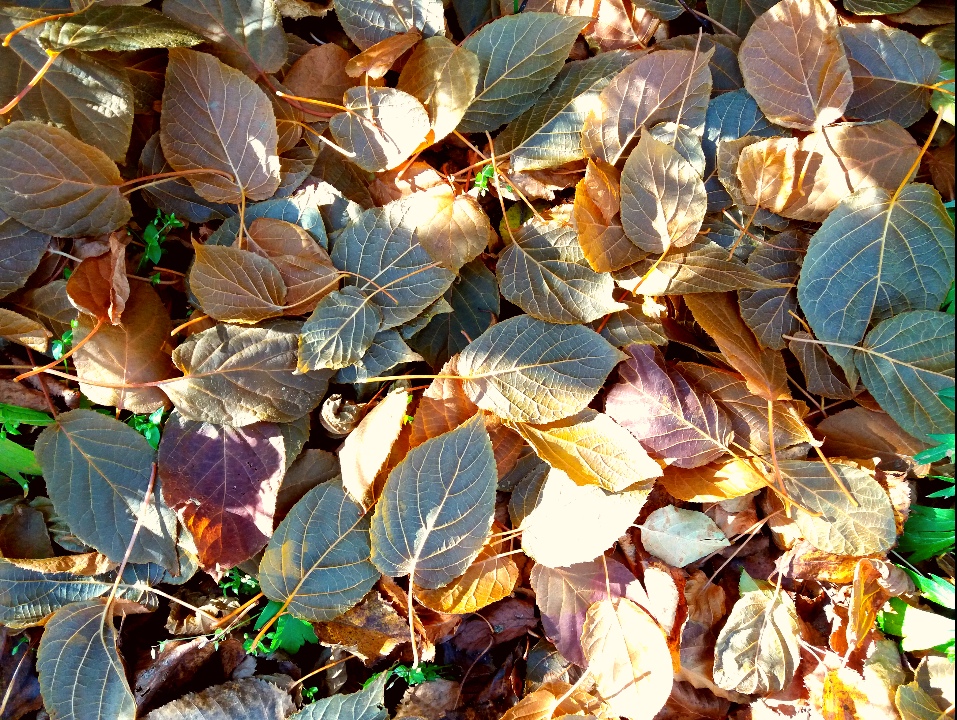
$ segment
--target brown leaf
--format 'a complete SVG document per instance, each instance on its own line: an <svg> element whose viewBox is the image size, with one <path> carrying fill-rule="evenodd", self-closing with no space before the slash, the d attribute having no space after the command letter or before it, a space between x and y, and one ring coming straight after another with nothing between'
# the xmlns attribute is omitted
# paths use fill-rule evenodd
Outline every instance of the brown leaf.
<svg viewBox="0 0 957 720"><path fill-rule="evenodd" d="M282 435L278 426L271 423L258 423L237 428L184 419L175 413L166 424L159 450L158 464L164 499L180 516L194 538L201 566L217 578L226 570L251 557L263 548L272 534L276 497L285 467L285 453Z"/></svg>
<svg viewBox="0 0 957 720"><path fill-rule="evenodd" d="M486 247L495 243L498 239L485 212L477 200L469 195L456 195L452 188L444 185L415 194L415 211L420 219L416 225L417 239L430 256L443 267L456 272L464 265L478 256Z"/></svg>
<svg viewBox="0 0 957 720"><path fill-rule="evenodd" d="M824 441L823 450L828 456L867 459L878 457L891 469L908 468L912 463L912 457L928 446L903 431L895 421L885 413L859 406L846 409L829 416L818 423L816 430Z"/></svg>
<svg viewBox="0 0 957 720"><path fill-rule="evenodd" d="M284 313L287 290L281 274L274 263L261 255L240 248L211 245L200 245L194 241L195 260L189 274L189 285L203 309L209 316L223 321L250 324Z"/></svg>
<svg viewBox="0 0 957 720"><path fill-rule="evenodd" d="M82 576L93 576L105 573L116 568L117 564L104 555L94 552L72 555L68 555L36 559L6 559L12 564L23 569L44 573L70 573Z"/></svg>
<svg viewBox="0 0 957 720"><path fill-rule="evenodd" d="M166 160L177 170L215 169L231 177L214 174L188 176L191 184L201 196L215 202L239 203L243 200L266 200L274 194L280 183L276 120L270 99L246 75L207 54L180 48L172 48L167 71L161 118L161 144Z"/></svg>
<svg viewBox="0 0 957 720"><path fill-rule="evenodd" d="M589 159L584 179L579 182L576 188L573 216L582 250L592 269L598 272L607 272L620 269L636 263L646 254L625 236L620 217L620 171L600 160Z"/></svg>
<svg viewBox="0 0 957 720"><path fill-rule="evenodd" d="M619 715L632 720L651 720L664 705L670 695L674 677L670 654L664 634L652 618L637 605L626 599L596 601L588 610L582 636L582 643L589 670L595 680L598 694L610 707L612 715Z"/></svg>
<svg viewBox="0 0 957 720"><path fill-rule="evenodd" d="M506 541L491 537L464 574L443 587L436 589L414 588L414 597L425 606L438 612L453 614L470 614L510 595L519 579L519 568L511 557L501 555L506 549ZM504 526L493 523L492 533L500 533L505 531Z"/></svg>
<svg viewBox="0 0 957 720"><path fill-rule="evenodd" d="M296 708L289 693L278 685L256 677L247 677L239 680L232 680L221 685L215 685L197 693L190 693L147 714L143 720L178 720L182 718L208 718L212 720L222 720L233 717L244 717L257 720L281 720Z"/></svg>
<svg viewBox="0 0 957 720"><path fill-rule="evenodd" d="M913 591L913 583L905 573L895 566L883 561L863 558L857 562L848 608L848 624L846 630L846 640L850 648L859 647L865 638L874 627L878 613L889 598Z"/></svg>
<svg viewBox="0 0 957 720"><path fill-rule="evenodd" d="M326 102L341 103L343 95L349 88L354 86L359 82L345 72L345 68L350 59L349 53L336 43L326 43L311 49L295 62L283 78L283 85L294 95L321 100Z"/></svg>
<svg viewBox="0 0 957 720"><path fill-rule="evenodd" d="M653 12L627 0L530 0L525 11L536 11L555 12L566 15L591 17L595 20L583 30L583 35L595 42L602 51L643 47L647 45L659 24L659 20Z"/></svg>
<svg viewBox="0 0 957 720"><path fill-rule="evenodd" d="M771 402L790 399L783 357L779 352L766 348L761 348L753 334L742 319L736 295L729 293L688 294L684 301L694 315L695 319L715 341L727 361L744 376L749 389L755 394Z"/></svg>
<svg viewBox="0 0 957 720"><path fill-rule="evenodd" d="M690 502L709 503L742 496L767 486L767 481L763 473L748 461L743 459L733 459L728 461L718 462L695 468L680 468L672 465L665 469L661 484L675 498Z"/></svg>
<svg viewBox="0 0 957 720"><path fill-rule="evenodd" d="M848 195L863 188L880 187L892 192L905 182L920 150L913 137L893 121L887 120L872 124L843 124L830 126L808 135L799 141L795 138L772 138L759 141L743 149L738 163L737 174L746 202L797 220L820 222Z"/></svg>
<svg viewBox="0 0 957 720"><path fill-rule="evenodd" d="M370 665L390 653L398 646L409 641L409 631L408 624L396 611L374 588L360 603L333 620L314 624L317 636L323 643L335 646L340 646Z"/></svg>
<svg viewBox="0 0 957 720"><path fill-rule="evenodd" d="M413 28L407 32L389 37L371 46L349 60L344 67L347 75L353 78L359 78L364 74L374 80L382 78L402 55L416 45L422 38L422 34L417 28Z"/></svg>
<svg viewBox="0 0 957 720"><path fill-rule="evenodd" d="M49 339L53 336L45 327L38 322L13 311L0 307L0 338L14 342L42 353L47 351Z"/></svg>
<svg viewBox="0 0 957 720"><path fill-rule="evenodd" d="M502 716L501 720L550 720L558 705L556 696L547 690L541 689L528 694Z"/></svg>
<svg viewBox="0 0 957 720"><path fill-rule="evenodd" d="M170 353L170 335L172 325L166 308L153 288L146 283L138 282L133 286L123 314L122 322L116 325L104 325L73 355L79 376L88 382L80 382L81 391L93 402L137 413L151 413L169 402L164 392L157 387L132 388L116 387L104 387L99 385L134 385L168 379L174 374ZM93 333L94 324L90 315L80 314L74 340L78 341Z"/></svg>
<svg viewBox="0 0 957 720"><path fill-rule="evenodd" d="M842 116L853 92L851 73L838 33L837 15L832 5L825 0L783 0L755 20L742 44L738 57L746 88L769 119L776 124L811 132L834 122Z"/></svg>
<svg viewBox="0 0 957 720"><path fill-rule="evenodd" d="M124 231L110 235L108 253L99 256L84 259L71 274L66 286L66 290L72 304L82 312L101 320L108 320L113 325L118 325L121 321L121 316L130 293L130 287L126 272L125 254L126 246L119 238L127 234Z"/></svg>
<svg viewBox="0 0 957 720"><path fill-rule="evenodd" d="M376 481L385 465L403 427L410 396L406 390L401 388L387 394L372 410L368 412L359 424L347 437L339 453L343 487L356 501L366 508L373 506L381 489L381 484L377 486Z"/></svg>
<svg viewBox="0 0 957 720"><path fill-rule="evenodd" d="M302 315L311 312L322 298L337 287L336 269L326 251L300 226L283 220L263 217L255 219L249 226L247 245L248 250L271 261L278 271L286 287L284 315Z"/></svg>
<svg viewBox="0 0 957 720"><path fill-rule="evenodd" d="M600 95L600 112L592 111L585 120L582 132L582 147L586 156L603 160L613 165L622 159L643 126L649 128L661 122L679 122L694 129L703 127L705 114L711 90L711 77L708 65L711 53L696 53L686 50L664 50L641 55L612 80Z"/></svg>
<svg viewBox="0 0 957 720"><path fill-rule="evenodd" d="M851 399L860 393L860 386L855 383L855 388L849 387L844 371L837 364L824 350L819 344L801 341L814 339L811 335L802 331L793 333L794 340L788 340L788 348L797 359L805 377L807 390L812 394L834 399Z"/></svg>

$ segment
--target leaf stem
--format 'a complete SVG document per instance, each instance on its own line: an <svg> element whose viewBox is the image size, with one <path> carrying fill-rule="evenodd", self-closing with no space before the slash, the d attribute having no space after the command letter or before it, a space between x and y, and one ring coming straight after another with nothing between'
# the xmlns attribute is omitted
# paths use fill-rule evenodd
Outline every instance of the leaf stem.
<svg viewBox="0 0 957 720"><path fill-rule="evenodd" d="M9 102L0 109L0 116L4 115L14 109L25 96L29 93L32 88L36 86L51 67L59 55L59 52L47 51L48 58L25 87Z"/></svg>
<svg viewBox="0 0 957 720"><path fill-rule="evenodd" d="M192 325L208 318L209 316L198 312L197 316L191 318L173 329L170 334L170 337L173 337L180 333L184 329Z"/></svg>
<svg viewBox="0 0 957 720"><path fill-rule="evenodd" d="M157 473L157 462L152 462L151 467L151 472L146 491L140 508L128 543L122 560L116 571L116 577L105 605L102 619L103 623L108 616L110 608L115 598L122 576L143 523L143 519L149 506L152 495Z"/></svg>
<svg viewBox="0 0 957 720"><path fill-rule="evenodd" d="M30 21L23 25L19 26L7 34L2 41L2 47L9 47L12 40L16 35L25 30L54 20L75 15L77 13L69 12L40 17Z"/></svg>
<svg viewBox="0 0 957 720"><path fill-rule="evenodd" d="M236 181L234 176L224 171L210 168L200 168L198 169L193 169L161 173L144 176L120 184L118 188L122 189L144 181L149 181L142 185L122 192L123 195L127 195L138 190L142 190L148 187L160 184L169 180L192 175L205 174L215 174L226 178L234 182Z"/></svg>
<svg viewBox="0 0 957 720"><path fill-rule="evenodd" d="M910 181L911 177L919 167L921 160L926 153L941 123L944 110L942 105L938 112L933 125L924 144L921 149L918 155L913 162L910 168L897 188L890 201L890 205L894 205L902 191Z"/></svg>
<svg viewBox="0 0 957 720"><path fill-rule="evenodd" d="M104 318L99 318L90 333L77 343L68 351L59 358L43 366L35 368L14 378L14 382L19 382L42 372L47 372L57 365L71 356L81 348L97 333L104 323Z"/></svg>

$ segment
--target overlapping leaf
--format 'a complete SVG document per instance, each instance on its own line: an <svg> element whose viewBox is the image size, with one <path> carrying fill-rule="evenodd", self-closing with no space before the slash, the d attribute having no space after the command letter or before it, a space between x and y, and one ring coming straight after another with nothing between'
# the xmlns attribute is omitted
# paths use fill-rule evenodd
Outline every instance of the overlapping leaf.
<svg viewBox="0 0 957 720"><path fill-rule="evenodd" d="M190 47L203 41L201 37L159 12L148 8L125 6L102 6L92 5L81 12L58 18L44 25L38 41L45 48L59 53L69 49L88 51L107 50L119 52L151 48Z"/></svg>
<svg viewBox="0 0 957 720"><path fill-rule="evenodd" d="M769 244L760 246L749 255L747 262L748 268L770 280L794 285L790 287L758 290L738 290L738 297L742 318L751 330L762 347L781 350L788 344L783 335L790 335L799 330L799 324L794 315L798 311L796 285L808 238L801 233L787 232L774 236Z"/></svg>
<svg viewBox="0 0 957 720"><path fill-rule="evenodd" d="M411 450L389 476L372 520L372 561L382 573L393 577L409 575L415 584L432 589L441 587L462 574L477 557L488 536L494 508L496 474L492 446L480 416L458 428L429 440Z"/></svg>
<svg viewBox="0 0 957 720"><path fill-rule="evenodd" d="M0 273L0 297L4 297L24 286L29 277L39 264L50 241L49 235L29 229L4 213L0 209Z"/></svg>
<svg viewBox="0 0 957 720"><path fill-rule="evenodd" d="M563 326L545 323L526 316L519 316L496 324L467 346L460 356L458 371L465 381L465 391L479 407L493 412L506 419L532 423L553 422L581 411L593 398L620 357L619 352L593 331L578 325Z"/></svg>
<svg viewBox="0 0 957 720"><path fill-rule="evenodd" d="M640 526L643 547L673 567L683 567L709 554L730 546L730 542L713 520L703 513L673 506L665 506L651 513Z"/></svg>
<svg viewBox="0 0 957 720"><path fill-rule="evenodd" d="M339 21L352 41L363 50L394 35L418 28L426 38L444 33L445 24L441 0L400 0L394 3L383 4L370 0L335 0L334 5Z"/></svg>
<svg viewBox="0 0 957 720"><path fill-rule="evenodd" d="M326 391L330 372L296 372L300 322L279 321L266 326L245 328L233 325L220 325L191 336L173 351L173 362L184 374L183 378L170 381L160 386L187 419L241 426L261 421L289 422L300 418L318 406Z"/></svg>
<svg viewBox="0 0 957 720"><path fill-rule="evenodd" d="M378 572L370 561L369 521L361 507L347 495L338 481L332 479L312 489L295 505L273 534L260 565L260 582L267 597L278 602L289 602L288 608L294 615L317 621L328 620L336 617L360 601L378 577Z"/></svg>

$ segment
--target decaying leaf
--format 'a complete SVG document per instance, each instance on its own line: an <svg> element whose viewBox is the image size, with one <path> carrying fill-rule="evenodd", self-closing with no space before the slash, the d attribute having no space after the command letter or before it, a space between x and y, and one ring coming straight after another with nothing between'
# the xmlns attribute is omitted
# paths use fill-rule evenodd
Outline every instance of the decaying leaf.
<svg viewBox="0 0 957 720"><path fill-rule="evenodd" d="M729 546L730 542L713 521L704 513L667 506L651 513L640 527L642 532L642 543L648 551L675 567L683 567L709 554Z"/></svg>

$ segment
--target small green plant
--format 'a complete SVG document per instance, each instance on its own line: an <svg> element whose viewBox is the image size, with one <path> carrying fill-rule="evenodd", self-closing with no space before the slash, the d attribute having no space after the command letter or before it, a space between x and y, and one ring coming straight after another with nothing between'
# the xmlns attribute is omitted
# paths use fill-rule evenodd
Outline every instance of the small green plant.
<svg viewBox="0 0 957 720"><path fill-rule="evenodd" d="M7 435L20 435L20 425L29 425L41 427L54 423L53 418L46 413L10 404L0 403L0 473L10 478L20 485L25 495L29 489L29 482L24 475L41 475L42 471L32 450L10 440Z"/></svg>
<svg viewBox="0 0 957 720"><path fill-rule="evenodd" d="M488 185L495 173L495 167L491 164L487 164L482 169L473 179L473 187L479 190L479 195L480 197L484 196L488 189Z"/></svg>
<svg viewBox="0 0 957 720"><path fill-rule="evenodd" d="M41 427L48 426L54 422L53 418L47 413L4 403L0 403L0 439L5 438L9 435L20 435L19 426L22 424Z"/></svg>
<svg viewBox="0 0 957 720"><path fill-rule="evenodd" d="M20 650L29 645L29 639L25 636L21 636L14 645L11 649L11 655L16 656Z"/></svg>
<svg viewBox="0 0 957 720"><path fill-rule="evenodd" d="M414 686L446 677L449 667L427 662L423 662L416 667L412 667L402 664L383 672L394 677L392 683L396 677L403 680L410 686ZM364 689L376 679L384 673L375 673L362 684Z"/></svg>
<svg viewBox="0 0 957 720"><path fill-rule="evenodd" d="M157 210L156 216L143 230L142 239L146 247L139 264L140 270L148 262L156 265L160 260L163 253L162 244L171 230L184 227L184 223L175 217L175 213L166 214L161 210ZM158 282L159 275L155 275L156 280L151 276L151 282Z"/></svg>
<svg viewBox="0 0 957 720"><path fill-rule="evenodd" d="M252 647L253 638L246 634L244 644L246 652L254 654L266 654L281 650L294 655L306 644L317 644L318 640L314 629L310 623L288 614L283 614L276 620L272 631L266 633L265 638L268 644L261 641L256 649ZM254 626L255 630L261 630L279 611L282 606L280 602L270 601L262 610Z"/></svg>
<svg viewBox="0 0 957 720"><path fill-rule="evenodd" d="M158 449L158 447L161 435L160 426L162 422L165 409L161 407L152 413L148 414L133 415L127 420L127 424L145 437L150 445L154 449Z"/></svg>
<svg viewBox="0 0 957 720"><path fill-rule="evenodd" d="M231 568L223 577L219 583L219 587L222 589L225 596L233 595L238 598L244 596L249 597L257 594L260 590L260 586L258 581L255 577L243 572L237 568Z"/></svg>
<svg viewBox="0 0 957 720"><path fill-rule="evenodd" d="M74 331L78 326L78 320L73 319L70 324L70 328L63 333L59 338L56 338L51 341L51 355L55 360L59 360L65 353L68 347L72 345Z"/></svg>
<svg viewBox="0 0 957 720"><path fill-rule="evenodd" d="M309 704L314 703L318 698L317 696L320 689L316 686L311 686L309 687L303 687L301 692L303 704Z"/></svg>

